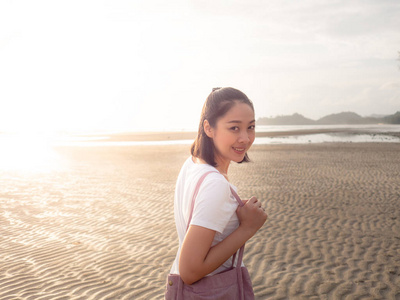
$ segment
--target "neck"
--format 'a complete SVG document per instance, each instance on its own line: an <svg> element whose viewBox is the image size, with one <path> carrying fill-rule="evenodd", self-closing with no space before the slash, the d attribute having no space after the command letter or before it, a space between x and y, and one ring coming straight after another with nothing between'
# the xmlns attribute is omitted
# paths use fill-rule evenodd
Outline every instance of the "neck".
<svg viewBox="0 0 400 300"><path fill-rule="evenodd" d="M216 160L217 165L216 169L223 175L227 178L228 178L228 170L230 163L230 161L228 161L222 160L217 157L215 157L215 162Z"/></svg>

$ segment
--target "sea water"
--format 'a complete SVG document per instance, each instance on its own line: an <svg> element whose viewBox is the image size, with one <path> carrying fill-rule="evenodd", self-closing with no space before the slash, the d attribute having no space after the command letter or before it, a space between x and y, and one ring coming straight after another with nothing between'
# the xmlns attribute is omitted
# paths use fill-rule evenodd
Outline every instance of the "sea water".
<svg viewBox="0 0 400 300"><path fill-rule="evenodd" d="M400 125L388 125L303 125L295 126L291 125L285 126L267 126L259 125L256 129L257 132L293 132L293 135L270 137L257 137L254 144L301 144L318 143L341 142L350 143L377 142L400 143L400 137L390 135L390 133L400 133ZM154 141L109 141L109 135L92 137L72 137L67 141L60 141L58 145L83 146L87 147L98 146L142 146L152 145L156 146L163 145L190 145L194 140L176 140ZM295 132L304 130L332 130L340 132L312 134L296 134Z"/></svg>
<svg viewBox="0 0 400 300"><path fill-rule="evenodd" d="M292 132L294 134L290 135L271 137L257 137L254 144L301 144L320 143L341 142L350 143L377 142L400 143L400 139L398 136L390 135L390 133L400 133L400 125L389 125L386 124L382 125L301 125L271 126L257 125L256 132ZM46 145L57 146L72 146L85 147L108 146L143 146L152 145L156 146L169 145L190 145L194 140L176 140L154 141L109 141L110 137L117 132L100 134L98 133L92 135L88 134L83 135L79 134L57 136L46 140ZM5 149L10 147L10 135L6 134L0 134L0 149ZM294 132L305 130L331 130L336 131L331 133L301 134L297 134ZM37 138L31 138L27 140L23 140L19 139L19 142L27 146L37 141ZM184 129L181 131L190 131Z"/></svg>

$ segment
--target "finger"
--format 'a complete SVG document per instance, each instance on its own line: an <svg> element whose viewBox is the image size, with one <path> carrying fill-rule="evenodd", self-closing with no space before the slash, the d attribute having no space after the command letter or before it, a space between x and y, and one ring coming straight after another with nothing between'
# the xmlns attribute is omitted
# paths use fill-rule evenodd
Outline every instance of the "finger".
<svg viewBox="0 0 400 300"><path fill-rule="evenodd" d="M248 201L253 204L257 203L258 202L257 198L253 196L254 197L251 197Z"/></svg>

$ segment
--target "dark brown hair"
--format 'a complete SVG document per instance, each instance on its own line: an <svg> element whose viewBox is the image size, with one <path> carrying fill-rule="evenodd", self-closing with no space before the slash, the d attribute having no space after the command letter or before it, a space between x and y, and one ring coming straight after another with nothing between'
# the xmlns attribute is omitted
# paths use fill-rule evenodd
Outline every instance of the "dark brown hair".
<svg viewBox="0 0 400 300"><path fill-rule="evenodd" d="M208 137L204 130L204 121L207 119L211 127L215 128L217 121L227 113L235 104L237 102L248 104L254 112L254 106L250 99L242 92L236 89L229 87L225 88L214 88L213 90L207 98L202 110L197 136L191 147L191 154L195 157L202 159L209 164L215 167L217 166L214 155L215 151L215 147L212 139ZM246 152L243 160L240 162L249 162L250 160Z"/></svg>

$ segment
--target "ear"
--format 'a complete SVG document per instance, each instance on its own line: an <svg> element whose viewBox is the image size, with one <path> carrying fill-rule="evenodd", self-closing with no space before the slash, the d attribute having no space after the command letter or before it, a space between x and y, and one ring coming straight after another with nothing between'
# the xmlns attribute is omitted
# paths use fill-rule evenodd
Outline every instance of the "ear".
<svg viewBox="0 0 400 300"><path fill-rule="evenodd" d="M214 131L210 124L209 124L208 120L204 120L203 127L206 134L209 138L213 138L214 136Z"/></svg>

